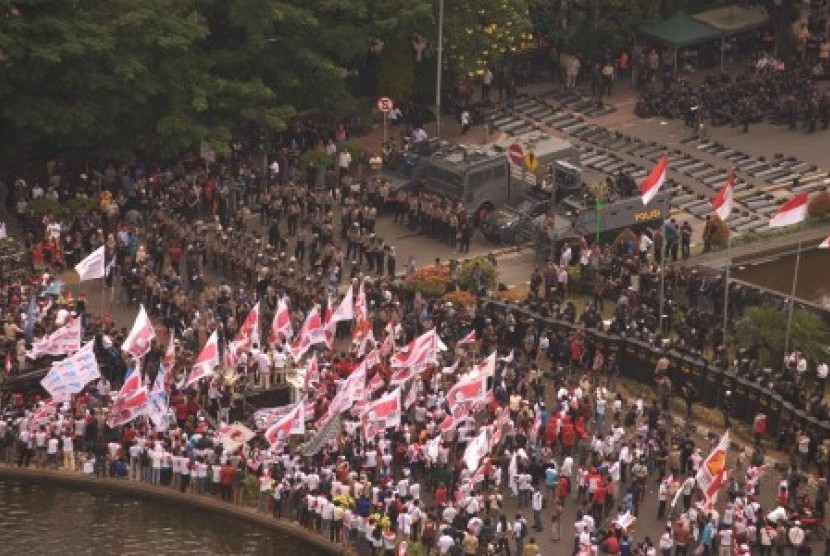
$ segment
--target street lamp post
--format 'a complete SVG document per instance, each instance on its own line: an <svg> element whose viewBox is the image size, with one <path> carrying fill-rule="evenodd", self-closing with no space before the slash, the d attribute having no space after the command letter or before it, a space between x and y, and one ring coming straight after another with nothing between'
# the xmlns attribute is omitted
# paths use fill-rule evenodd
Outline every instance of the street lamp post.
<svg viewBox="0 0 830 556"><path fill-rule="evenodd" d="M437 47L436 87L435 109L436 125L436 137L440 137L441 131L441 92L443 45L444 4L444 0L439 0L439 13Z"/></svg>

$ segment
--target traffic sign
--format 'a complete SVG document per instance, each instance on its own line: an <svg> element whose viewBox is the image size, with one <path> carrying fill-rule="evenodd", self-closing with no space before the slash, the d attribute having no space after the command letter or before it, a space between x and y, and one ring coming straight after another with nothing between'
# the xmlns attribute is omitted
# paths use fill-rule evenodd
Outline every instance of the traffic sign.
<svg viewBox="0 0 830 556"><path fill-rule="evenodd" d="M523 159L523 150L520 144L514 143L509 146L508 151L508 156L512 163L518 166L521 166Z"/></svg>
<svg viewBox="0 0 830 556"><path fill-rule="evenodd" d="M392 111L394 107L394 104L391 98L385 97L380 97L377 101L377 106L378 110L384 113L387 113Z"/></svg>
<svg viewBox="0 0 830 556"><path fill-rule="evenodd" d="M531 172L535 172L538 168L539 164L539 160L532 151L528 151L528 152L524 157L524 163L527 170Z"/></svg>

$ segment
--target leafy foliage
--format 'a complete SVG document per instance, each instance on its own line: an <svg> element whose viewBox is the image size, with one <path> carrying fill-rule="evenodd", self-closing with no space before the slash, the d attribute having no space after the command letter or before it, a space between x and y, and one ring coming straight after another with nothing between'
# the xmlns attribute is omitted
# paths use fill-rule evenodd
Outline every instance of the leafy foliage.
<svg viewBox="0 0 830 556"><path fill-rule="evenodd" d="M476 287L476 276L478 275L480 288L493 289L496 285L498 277L498 268L487 259L483 257L465 260L462 264L459 275L458 283L462 289L477 292Z"/></svg>
<svg viewBox="0 0 830 556"><path fill-rule="evenodd" d="M736 338L739 345L746 348L757 347L761 364L766 365L778 365L782 359L786 340L787 312L769 305L760 305L748 308L736 324ZM791 348L799 348L813 363L827 356L826 346L830 343L830 328L815 312L799 309L793 311L790 344Z"/></svg>
<svg viewBox="0 0 830 556"><path fill-rule="evenodd" d="M430 266L418 268L411 276L406 278L403 285L406 289L420 293L425 296L430 297L437 297L443 295L451 281L448 268L444 266Z"/></svg>
<svg viewBox="0 0 830 556"><path fill-rule="evenodd" d="M460 75L478 73L482 73L488 63L501 60L505 57L517 52L529 43L532 38L532 27L529 15L527 0L453 0L445 3L445 28L444 32L449 64L454 73Z"/></svg>

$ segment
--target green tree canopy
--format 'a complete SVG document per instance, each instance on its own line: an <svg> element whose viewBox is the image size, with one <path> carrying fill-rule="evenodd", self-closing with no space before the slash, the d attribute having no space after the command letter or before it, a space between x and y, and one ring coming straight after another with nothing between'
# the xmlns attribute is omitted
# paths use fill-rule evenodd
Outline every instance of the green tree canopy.
<svg viewBox="0 0 830 556"><path fill-rule="evenodd" d="M787 323L787 312L769 305L760 305L748 308L736 324L736 340L741 347L758 349L760 362L765 365L777 365L782 361L785 346ZM827 347L830 343L830 327L814 312L797 308L793 313L790 343L790 348L796 348L803 352L810 361L814 362L827 358Z"/></svg>

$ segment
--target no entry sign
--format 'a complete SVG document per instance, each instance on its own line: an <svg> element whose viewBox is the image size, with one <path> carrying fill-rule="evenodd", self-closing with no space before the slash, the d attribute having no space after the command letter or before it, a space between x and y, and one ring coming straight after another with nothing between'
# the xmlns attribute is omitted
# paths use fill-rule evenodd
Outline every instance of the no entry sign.
<svg viewBox="0 0 830 556"><path fill-rule="evenodd" d="M523 162L523 150L520 144L514 143L509 146L508 151L508 156L512 163L518 166L521 166Z"/></svg>
<svg viewBox="0 0 830 556"><path fill-rule="evenodd" d="M392 99L387 97L380 97L377 101L377 106L378 110L384 113L388 113L393 109L394 105Z"/></svg>

